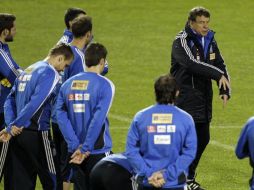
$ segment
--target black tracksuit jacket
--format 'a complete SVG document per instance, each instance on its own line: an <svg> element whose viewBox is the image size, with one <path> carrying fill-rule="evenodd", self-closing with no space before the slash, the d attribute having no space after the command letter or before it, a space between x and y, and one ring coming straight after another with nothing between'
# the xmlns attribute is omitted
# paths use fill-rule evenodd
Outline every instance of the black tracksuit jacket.
<svg viewBox="0 0 254 190"><path fill-rule="evenodd" d="M178 34L173 42L171 58L171 67L170 72L176 79L180 89L180 93L176 101L176 105L191 114L196 124L197 123L210 123L212 116L212 101L213 95L212 84L212 80L219 81L223 74L229 81L229 76L225 65L216 42L214 38L214 32L209 31L209 37L206 38L206 55L204 55L204 49L200 42L201 37L194 33L190 27L186 25L185 29ZM220 94L227 94L230 98L230 89L224 90L220 88Z"/></svg>

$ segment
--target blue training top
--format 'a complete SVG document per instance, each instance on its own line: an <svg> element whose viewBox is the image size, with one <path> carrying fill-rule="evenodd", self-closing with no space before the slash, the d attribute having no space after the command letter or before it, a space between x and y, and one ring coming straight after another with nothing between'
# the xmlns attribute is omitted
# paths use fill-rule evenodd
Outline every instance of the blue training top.
<svg viewBox="0 0 254 190"><path fill-rule="evenodd" d="M113 83L108 79L95 73L89 72L83 72L70 78L62 85L58 96L56 109L57 111L57 121L60 129L68 145L68 152L74 152L81 144L82 146L81 151L84 152L88 151L92 154L97 154L107 152L111 150L112 144L111 138L109 132L109 123L107 117L108 112L111 106L115 90Z"/></svg>
<svg viewBox="0 0 254 190"><path fill-rule="evenodd" d="M28 67L16 80L11 92L8 96L4 107L5 115L5 119L7 126L7 131L10 132L12 126L15 125L18 127L23 127L28 128L31 123L36 124L35 129L38 130L48 130L49 128L50 112L51 108L50 103L51 95L59 79L59 75L55 69L45 61L40 61Z"/></svg>
<svg viewBox="0 0 254 190"><path fill-rule="evenodd" d="M144 176L144 180L143 182L145 186L150 186L148 183L148 178L155 172L162 171L166 182L163 188L172 188L183 187L186 182L186 176L188 172L188 168L195 157L197 146L197 141L194 123L192 117L186 112L173 105L166 105L156 104L140 111L135 116L130 127L127 139L126 150L126 155L134 170L139 176Z"/></svg>

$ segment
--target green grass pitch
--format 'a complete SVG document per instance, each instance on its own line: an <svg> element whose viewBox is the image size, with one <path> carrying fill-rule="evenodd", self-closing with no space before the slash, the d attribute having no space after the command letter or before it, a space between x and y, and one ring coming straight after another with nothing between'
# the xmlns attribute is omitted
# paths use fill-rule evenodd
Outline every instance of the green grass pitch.
<svg viewBox="0 0 254 190"><path fill-rule="evenodd" d="M66 9L70 7L79 7L85 9L93 19L93 31L96 41L103 43L107 48L109 53L108 58L110 70L107 76L113 81L116 87L115 98L109 116L113 141L113 152L119 152L124 151L127 131L132 118L137 111L154 103L153 87L154 79L161 74L169 72L171 45L176 34L184 27L189 10L194 6L201 5L211 10L211 28L216 31L216 38L227 65L231 77L232 97L227 106L223 109L221 101L218 96L218 91L214 82L214 89L213 118L211 130L211 141L202 158L199 166L197 180L209 190L243 190L248 189L248 180L251 174L251 170L246 159L242 161L237 160L234 154L234 148L242 126L253 113L254 99L252 95L254 91L253 82L254 65L253 56L254 48L253 44L254 38L253 15L254 1L248 0L216 0L212 1L198 0L187 1L177 0L74 0L0 0L0 12L8 12L16 15L17 33L14 42L10 44L10 49L15 60L24 68L34 62L45 58L49 50L60 38L64 29L63 15ZM39 182L37 189L42 189ZM4 189L1 183L0 189Z"/></svg>

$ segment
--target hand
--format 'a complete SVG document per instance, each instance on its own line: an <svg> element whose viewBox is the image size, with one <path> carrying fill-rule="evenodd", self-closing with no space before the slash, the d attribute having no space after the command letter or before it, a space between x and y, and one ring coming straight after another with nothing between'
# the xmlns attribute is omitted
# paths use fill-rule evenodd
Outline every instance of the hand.
<svg viewBox="0 0 254 190"><path fill-rule="evenodd" d="M83 159L86 159L90 154L90 152L81 153L81 151L82 150L78 149L72 154L71 159L69 162L69 163L80 164L85 160Z"/></svg>
<svg viewBox="0 0 254 190"><path fill-rule="evenodd" d="M220 95L220 97L223 101L223 108L225 108L228 100L228 95L224 94L222 95Z"/></svg>
<svg viewBox="0 0 254 190"><path fill-rule="evenodd" d="M1 80L0 83L5 87L11 88L9 87L11 87L11 83L9 82L7 78L5 78Z"/></svg>
<svg viewBox="0 0 254 190"><path fill-rule="evenodd" d="M12 136L8 133L6 129L3 129L0 133L0 142L5 142L5 143L9 141L10 140Z"/></svg>
<svg viewBox="0 0 254 190"><path fill-rule="evenodd" d="M24 127L18 127L14 125L13 125L10 132L12 136L15 136L21 134L22 131Z"/></svg>
<svg viewBox="0 0 254 190"><path fill-rule="evenodd" d="M162 171L156 171L158 172L154 172L148 179L148 183L157 188L158 188L162 187L165 183L165 180L163 176Z"/></svg>
<svg viewBox="0 0 254 190"><path fill-rule="evenodd" d="M225 91L227 88L230 89L230 84L226 77L223 75L222 76L219 81L219 88L220 90L222 86Z"/></svg>

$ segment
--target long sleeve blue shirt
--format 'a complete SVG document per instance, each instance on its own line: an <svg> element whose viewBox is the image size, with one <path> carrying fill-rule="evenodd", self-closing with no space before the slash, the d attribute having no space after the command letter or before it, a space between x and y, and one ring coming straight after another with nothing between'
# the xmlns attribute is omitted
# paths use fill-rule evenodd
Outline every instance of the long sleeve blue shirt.
<svg viewBox="0 0 254 190"><path fill-rule="evenodd" d="M56 109L57 111L57 121L60 129L68 146L68 152L74 152L82 144L81 151L84 152L88 151L92 154L104 153L110 151L112 146L111 138L109 132L109 123L107 117L108 112L111 106L115 89L113 83L108 79L95 73L89 72L84 72L70 78L62 85L58 96Z"/></svg>
<svg viewBox="0 0 254 190"><path fill-rule="evenodd" d="M182 187L185 185L188 168L195 157L197 144L196 133L193 120L189 114L175 106L169 105L164 105L156 104L158 105L151 106L137 113L134 118L129 130L127 139L125 156L126 155L134 170L134 172L141 176L145 176L143 182L145 186L150 186L147 179L155 172L162 170L166 183L162 188L169 188Z"/></svg>
<svg viewBox="0 0 254 190"><path fill-rule="evenodd" d="M13 87L14 82L16 78L20 73L20 68L17 64L12 57L9 49L8 44L3 44L5 43L0 42L0 80L4 78L6 78L11 84ZM1 84L0 85L0 113L4 112L4 109L3 109L6 98L10 92L11 88L11 87L6 87Z"/></svg>
<svg viewBox="0 0 254 190"><path fill-rule="evenodd" d="M8 96L4 107L5 115L5 119L7 126L7 131L10 132L12 126L15 125L18 127L23 127L28 128L32 123L36 124L35 130L49 130L50 110L51 110L50 101L51 95L59 79L59 75L55 69L45 61L40 61L28 67L16 80L11 92Z"/></svg>

